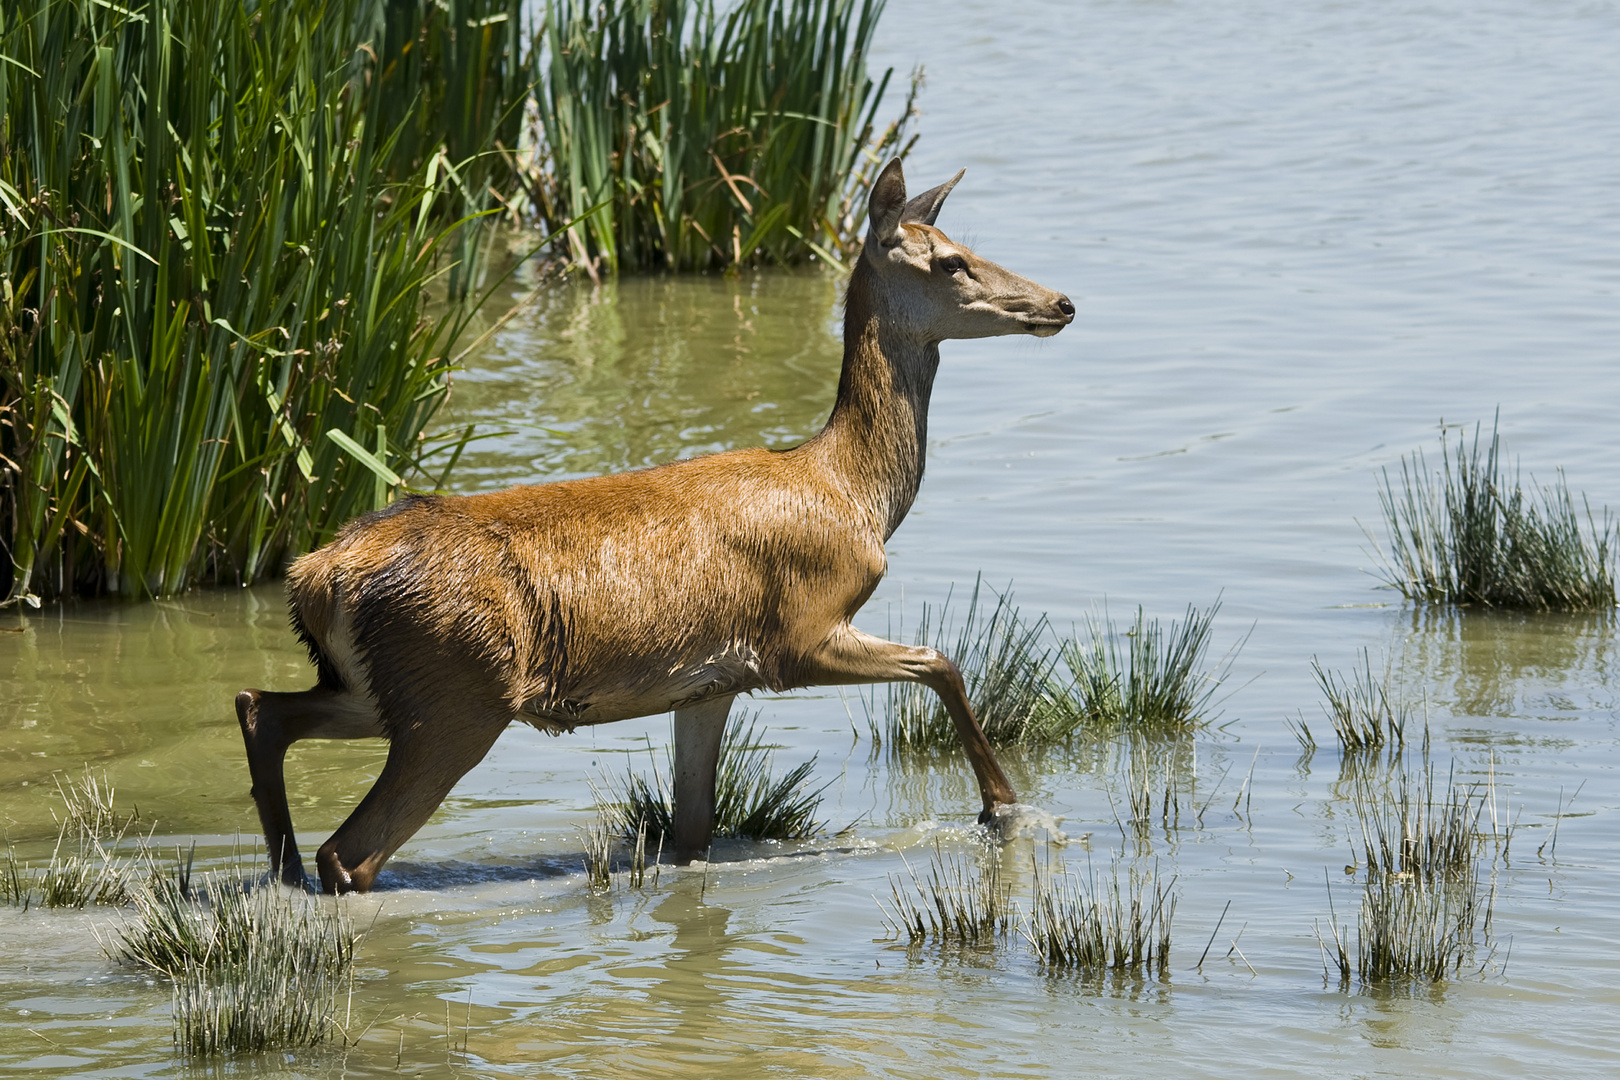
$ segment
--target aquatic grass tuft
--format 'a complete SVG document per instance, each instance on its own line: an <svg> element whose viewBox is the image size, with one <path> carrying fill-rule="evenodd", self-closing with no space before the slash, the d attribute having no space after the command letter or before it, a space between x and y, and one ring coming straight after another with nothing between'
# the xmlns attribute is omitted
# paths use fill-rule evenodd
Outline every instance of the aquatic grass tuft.
<svg viewBox="0 0 1620 1080"><path fill-rule="evenodd" d="M1494 422L1491 440L1482 448L1480 425L1476 425L1471 446L1461 433L1454 450L1442 434L1442 470L1431 474L1421 451L1401 459L1399 485L1385 469L1378 488L1387 532L1387 551L1379 549L1385 580L1408 599L1422 603L1472 605L1516 609L1569 611L1606 610L1615 607L1616 522L1606 510L1599 524L1584 498L1579 513L1561 470L1555 484L1522 486L1516 464L1510 472L1501 454L1498 427Z"/></svg>
<svg viewBox="0 0 1620 1080"><path fill-rule="evenodd" d="M1322 706L1344 751L1351 753L1377 750L1386 746L1398 753L1404 748L1406 729L1412 715L1411 707L1394 684L1392 667L1387 664L1381 677L1373 674L1369 649L1361 649L1361 663L1344 675L1323 667L1315 656L1311 661L1312 673L1326 700ZM1300 716L1293 730L1306 750L1314 749L1316 743L1304 718Z"/></svg>
<svg viewBox="0 0 1620 1080"><path fill-rule="evenodd" d="M613 867L613 853L616 831L607 814L599 812L597 819L590 827L579 829L584 847L583 861L588 885L593 891L604 892L610 890Z"/></svg>
<svg viewBox="0 0 1620 1080"><path fill-rule="evenodd" d="M1020 930L1040 961L1047 968L1087 972L1128 971L1163 976L1168 968L1172 925L1177 899L1174 889L1176 879L1161 880L1156 864L1146 872L1133 865L1122 875L1120 864L1115 862L1109 879L1100 882L1093 870L1083 888L1079 879L1061 869L1043 875L1037 866L1034 879L1031 914Z"/></svg>
<svg viewBox="0 0 1620 1080"><path fill-rule="evenodd" d="M772 778L773 754L757 730L757 714L744 722L740 717L729 724L722 742L716 776L714 836L757 840L791 840L809 838L822 830L818 817L823 787L811 788L815 758L801 764L779 777ZM605 779L597 810L627 840L640 836L643 853L648 840L666 838L673 829L673 791L666 777L673 775L673 763L667 759L662 770L655 763L650 776L630 769L622 780Z"/></svg>
<svg viewBox="0 0 1620 1080"><path fill-rule="evenodd" d="M1002 878L999 860L994 852L981 853L981 857L972 864L965 857L946 855L937 841L926 876L920 877L901 853L908 880L903 882L899 875L890 874L891 905L878 904L891 937L903 937L913 946L928 943L968 946L991 944L1005 936L1012 924L1011 885Z"/></svg>
<svg viewBox="0 0 1620 1080"><path fill-rule="evenodd" d="M583 214L586 220L563 233L567 256L593 274L621 269L704 270L749 263L798 263L817 256L837 265L853 251L865 226L865 195L886 158L908 151L903 128L913 114L920 73L898 118L884 127L877 120L893 71L873 83L865 67L884 0L745 0L724 6L705 0L550 0L544 5L541 77L536 91L543 168L536 171L532 194L548 229L561 229Z"/></svg>
<svg viewBox="0 0 1620 1080"><path fill-rule="evenodd" d="M1364 881L1358 914L1355 972L1363 983L1376 984L1399 980L1439 981L1457 974L1471 960L1482 936L1488 936L1495 890L1482 897L1480 874L1484 851L1489 843L1502 856L1511 840L1511 826L1500 830L1491 786L1462 788L1449 778L1443 793L1436 788L1433 767L1427 765L1384 782L1365 772L1357 774L1352 800L1360 826ZM1340 928L1336 914L1330 914L1331 960L1343 985L1351 976L1348 928ZM1490 834L1481 833L1481 819L1488 804L1493 815ZM1323 940L1325 963L1330 955Z"/></svg>
<svg viewBox="0 0 1620 1080"><path fill-rule="evenodd" d="M1443 793L1436 790L1432 764L1413 772L1405 772L1383 784L1367 773L1357 774L1351 795L1361 830L1363 858L1369 877L1407 878L1431 884L1465 877L1474 866L1484 839L1478 828L1486 803L1486 793L1457 786L1450 778Z"/></svg>
<svg viewBox="0 0 1620 1080"><path fill-rule="evenodd" d="M80 778L56 778L56 795L62 802L62 812L58 817L58 834L50 858L41 866L32 866L18 859L13 849L8 849L0 868L0 903L18 907L83 908L92 905L119 905L128 901L133 882L141 875L148 857L143 842L133 854L120 854L118 849L139 817L134 811L121 816L114 804L114 789L104 774L94 774L87 765Z"/></svg>
<svg viewBox="0 0 1620 1080"><path fill-rule="evenodd" d="M1213 696L1228 674L1243 641L1237 642L1211 672L1204 669L1215 617L1221 607L1219 599L1204 611L1190 604L1183 619L1165 625L1138 608L1134 622L1123 633L1107 615L1087 617L1084 641L1078 632L1060 643L1060 651L1071 679L1057 699L1066 705L1066 729L1099 732L1123 730L1169 732L1186 730L1208 719Z"/></svg>
<svg viewBox="0 0 1620 1080"><path fill-rule="evenodd" d="M1130 809L1130 835L1140 842L1147 841L1156 816L1167 837L1180 828L1181 808L1176 771L1175 756L1172 752L1159 755L1157 762L1145 738L1138 736L1130 745L1125 772L1127 801ZM1125 822L1119 821L1122 836L1126 835Z"/></svg>
<svg viewBox="0 0 1620 1080"><path fill-rule="evenodd" d="M173 981L173 1015L176 1044L187 1054L203 1056L314 1046L346 1033L338 1018L339 997L352 989L355 951L361 936L353 929L344 902L211 874L204 876L201 889L192 889L188 866L173 874L157 875L133 895L134 917L104 947L115 960L162 974Z"/></svg>

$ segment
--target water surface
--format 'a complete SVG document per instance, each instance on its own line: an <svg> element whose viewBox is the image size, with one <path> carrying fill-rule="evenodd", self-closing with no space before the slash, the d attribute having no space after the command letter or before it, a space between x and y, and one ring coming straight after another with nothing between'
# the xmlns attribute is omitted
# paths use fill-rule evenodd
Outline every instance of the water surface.
<svg viewBox="0 0 1620 1080"><path fill-rule="evenodd" d="M1098 608L1170 617L1221 597L1217 650L1251 631L1215 726L1151 751L1179 762L1188 814L1143 851L1115 825L1131 748L1094 744L1006 762L1022 795L1065 819L1070 865L1155 857L1181 894L1167 979L1091 982L1043 973L1025 953L915 957L885 941L875 894L934 849L974 851L972 779L960 759L899 763L872 751L863 699L824 692L758 701L784 767L815 755L832 837L804 845L722 845L707 873L665 871L655 889L592 896L578 868L594 777L620 771L668 738L662 717L554 739L514 728L392 864L362 917L378 908L353 1006L368 1034L353 1049L240 1063L224 1071L256 1075L901 1076L1436 1076L1609 1075L1620 1044L1614 831L1620 798L1615 632L1610 618L1415 612L1376 586L1377 473L1454 425L1500 418L1506 446L1540 477L1560 467L1595 506L1620 506L1620 444L1612 374L1620 339L1616 5L1077 3L931 5L893 0L879 36L886 64L928 64L922 140L906 169L915 189L969 167L939 224L982 253L1074 297L1080 318L1058 338L947 343L933 406L928 477L862 625L883 633L981 574L1064 626ZM838 376L837 282L813 272L569 286L510 323L456 384L452 416L508 433L476 445L457 481L466 490L620 469L736 445L792 445L822 423ZM310 677L273 587L136 607L70 605L0 621L0 823L24 854L49 846L51 774L92 761L172 840L199 836L210 859L257 830L229 700L242 686L301 687ZM1304 759L1285 722L1303 713L1322 734L1309 659L1345 669L1364 646L1394 659L1410 692L1427 701L1434 765L1467 781L1493 777L1520 829L1495 880L1494 942L1475 972L1424 991L1339 990L1324 978L1313 923L1353 905L1346 777L1331 745ZM169 1042L167 991L106 962L88 930L117 916L0 911L0 1072L31 1075L180 1076ZM379 746L301 746L292 755L294 814L307 848L335 827L377 773ZM1009 868L1026 875L1039 839L1008 848ZM1200 971L1193 968L1228 900L1231 912Z"/></svg>

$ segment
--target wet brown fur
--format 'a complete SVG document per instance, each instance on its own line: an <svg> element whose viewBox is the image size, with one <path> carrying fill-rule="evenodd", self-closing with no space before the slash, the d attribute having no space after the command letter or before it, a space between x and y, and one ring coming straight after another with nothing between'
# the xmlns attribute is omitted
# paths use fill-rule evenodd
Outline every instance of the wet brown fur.
<svg viewBox="0 0 1620 1080"><path fill-rule="evenodd" d="M887 302L885 278L895 272L876 255L858 260L846 296L845 359L833 415L818 436L791 450L744 449L613 475L530 486L485 495L412 497L348 524L330 544L294 562L287 581L293 624L315 661L319 684L302 695L244 691L237 704L272 861L289 882L303 877L287 811L281 762L287 745L299 738L383 735L391 740L389 761L375 787L318 856L326 890L367 889L386 859L424 820L513 718L554 731L675 710L679 774L684 721L712 726L735 693L905 678L939 689L953 715L978 778L986 810L1015 799L968 708L954 664L932 650L896 645L858 633L849 623L886 572L884 542L908 511L922 478L928 401L939 356L937 344L906 329L920 314ZM999 302L1038 333L1055 332L1073 316L1067 301L953 245L930 224L944 195L936 188L924 219L893 230L926 276L928 252L945 245L972 258L975 274L1003 276L1027 303ZM677 813L685 785L689 819L676 845L689 857L708 845L702 786L706 781L712 818L713 760L697 760L677 782Z"/></svg>

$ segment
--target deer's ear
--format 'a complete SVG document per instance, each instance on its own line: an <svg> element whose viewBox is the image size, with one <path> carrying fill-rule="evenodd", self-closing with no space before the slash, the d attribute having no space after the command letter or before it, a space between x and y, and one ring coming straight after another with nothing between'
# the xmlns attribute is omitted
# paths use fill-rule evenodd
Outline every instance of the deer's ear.
<svg viewBox="0 0 1620 1080"><path fill-rule="evenodd" d="M923 193L908 201L900 218L901 222L917 222L932 226L945 199L955 187L965 173L965 167L948 181Z"/></svg>
<svg viewBox="0 0 1620 1080"><path fill-rule="evenodd" d="M881 246L889 246L898 239L898 231L906 206L905 182L899 158L895 158L886 165L873 184L869 205L870 237Z"/></svg>

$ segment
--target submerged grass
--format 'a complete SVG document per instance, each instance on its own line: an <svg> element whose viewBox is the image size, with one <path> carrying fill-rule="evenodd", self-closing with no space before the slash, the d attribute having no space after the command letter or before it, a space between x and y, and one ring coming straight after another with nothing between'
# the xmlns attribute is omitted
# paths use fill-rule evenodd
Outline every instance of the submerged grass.
<svg viewBox="0 0 1620 1080"><path fill-rule="evenodd" d="M1228 674L1241 640L1210 670L1206 662L1218 601L1203 611L1190 605L1184 618L1165 624L1138 609L1134 622L1122 629L1106 616L1094 616L1067 638L1056 639L1046 615L1026 619L1008 593L995 593L993 605L982 600L982 581L976 582L961 628L951 637L948 600L936 615L926 606L914 641L950 655L961 671L970 702L988 739L997 744L1041 745L1066 741L1079 735L1105 735L1123 732L1171 734L1190 730L1209 719L1214 694ZM949 715L933 691L913 683L893 683L886 687L882 723L874 716L868 721L874 740L898 751L931 750L954 745L957 737Z"/></svg>
<svg viewBox="0 0 1620 1080"><path fill-rule="evenodd" d="M865 67L884 0L745 0L722 7L709 0L548 0L544 9L544 66L537 92L543 163L532 194L548 227L556 230L583 214L586 220L565 232L569 257L590 269L707 269L746 263L796 263L817 255L836 265L852 250L864 226L865 194L885 159L909 148L902 129L914 111L911 97L895 122L881 127L876 118L893 74L891 69L875 85Z"/></svg>
<svg viewBox="0 0 1620 1080"><path fill-rule="evenodd" d="M822 824L817 818L823 789L810 786L816 759L803 763L779 777L772 777L773 754L757 730L757 717L730 722L722 742L716 777L714 835L755 840L788 840L809 838L822 830ZM662 770L655 763L650 776L631 769L621 780L607 779L598 802L599 813L610 828L627 840L639 839L644 866L646 843L668 837L673 827L672 761L667 760Z"/></svg>
<svg viewBox="0 0 1620 1080"><path fill-rule="evenodd" d="M1156 866L1145 872L1132 865L1122 877L1120 865L1115 862L1110 879L1099 882L1094 871L1083 886L1079 879L1062 871L1035 874L1031 914L1021 931L1044 967L1099 974L1111 971L1127 971L1162 976L1167 971L1176 898L1173 888L1177 879L1161 880Z"/></svg>
<svg viewBox="0 0 1620 1080"><path fill-rule="evenodd" d="M0 863L0 903L18 907L83 908L92 905L119 905L127 902L137 881L148 871L149 851L140 837L132 854L119 851L139 818L134 811L121 815L114 804L115 791L104 774L93 773L87 766L79 778L56 777L56 793L62 804L55 847L44 865L34 866L18 859L14 850L8 849Z"/></svg>
<svg viewBox="0 0 1620 1080"><path fill-rule="evenodd" d="M1494 424L1490 441L1482 448L1477 424L1471 446L1461 434L1454 450L1442 435L1442 470L1431 474L1421 452L1401 460L1399 484L1385 471L1378 487L1387 533L1387 552L1380 551L1386 581L1410 600L1427 603L1564 611L1605 610L1615 607L1616 522L1606 511L1599 524L1586 501L1578 512L1561 470L1554 485L1521 486L1517 465L1510 471L1501 454L1498 430Z"/></svg>
<svg viewBox="0 0 1620 1080"><path fill-rule="evenodd" d="M1011 883L1003 880L1000 864L994 853L983 853L974 863L961 856L946 855L937 842L926 875L921 878L902 854L908 880L903 882L899 876L890 874L891 906L883 907L884 921L892 937L904 937L910 945L935 944L972 946L992 944L1005 936L1012 924Z"/></svg>
<svg viewBox="0 0 1620 1080"><path fill-rule="evenodd" d="M278 571L285 559L324 540L355 514L385 505L415 471L430 485L435 452L454 454L466 435L428 436L468 304L436 320L426 317L429 284L447 270L455 293L469 270L460 221L486 203L484 159L455 159L502 133L528 82L516 69L515 0L288 0L271 10L245 0L156 0L134 7L89 0L19 0L0 13L0 603L87 591L136 597L172 594L199 582L248 582Z"/></svg>
<svg viewBox="0 0 1620 1080"><path fill-rule="evenodd" d="M1392 666L1387 663L1381 676L1374 676L1369 650L1363 648L1359 667L1352 667L1347 676L1324 668L1316 657L1311 660L1312 674L1326 699L1323 708L1343 750L1350 753L1378 750L1386 746L1398 753L1405 748L1406 732L1413 711L1394 683ZM1293 730L1305 750L1313 750L1317 742L1302 716Z"/></svg>
<svg viewBox="0 0 1620 1080"><path fill-rule="evenodd" d="M1365 879L1358 911L1354 973L1364 984L1381 984L1400 980L1439 981L1459 973L1473 959L1477 945L1489 934L1495 887L1483 896L1480 875L1487 846L1504 856L1511 841L1511 828L1498 818L1492 786L1459 787L1452 778L1441 792L1436 786L1432 765L1382 783L1364 773L1356 779L1352 799L1360 826ZM1330 911L1331 954L1324 939L1324 958L1336 969L1343 985L1352 975L1348 931ZM1493 820L1489 834L1481 831L1482 816L1488 806Z"/></svg>

